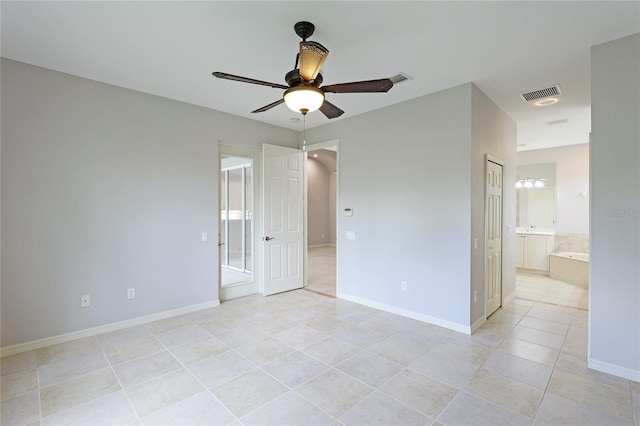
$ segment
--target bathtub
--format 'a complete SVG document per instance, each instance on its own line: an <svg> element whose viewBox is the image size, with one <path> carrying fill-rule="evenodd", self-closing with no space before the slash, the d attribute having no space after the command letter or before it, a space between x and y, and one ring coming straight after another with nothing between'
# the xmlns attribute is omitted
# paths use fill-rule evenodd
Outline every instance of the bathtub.
<svg viewBox="0 0 640 426"><path fill-rule="evenodd" d="M586 289L588 289L589 275L589 253L559 252L561 253L553 253L549 255L550 278L570 283Z"/></svg>

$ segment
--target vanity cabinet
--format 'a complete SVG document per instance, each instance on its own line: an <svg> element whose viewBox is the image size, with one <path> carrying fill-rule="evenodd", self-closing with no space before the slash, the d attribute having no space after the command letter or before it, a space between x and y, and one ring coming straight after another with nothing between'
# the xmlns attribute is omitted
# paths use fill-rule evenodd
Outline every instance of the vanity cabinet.
<svg viewBox="0 0 640 426"><path fill-rule="evenodd" d="M517 234L517 250L516 265L518 268L527 269L538 271L549 272L549 254L552 252L554 243L554 235L524 234Z"/></svg>

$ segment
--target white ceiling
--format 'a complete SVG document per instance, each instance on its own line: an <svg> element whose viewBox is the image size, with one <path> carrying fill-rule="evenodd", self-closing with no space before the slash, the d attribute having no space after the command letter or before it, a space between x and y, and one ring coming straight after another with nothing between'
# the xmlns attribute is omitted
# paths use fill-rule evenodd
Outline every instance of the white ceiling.
<svg viewBox="0 0 640 426"><path fill-rule="evenodd" d="M320 42L331 51L322 72L326 84L390 77L402 71L414 79L397 85L385 94L328 94L326 98L347 112L338 120L469 82L474 83L518 123L518 149L532 149L588 142L590 127L590 46L640 32L640 2L587 1L551 2L525 1L503 2L296 1L222 2L51 2L1 1L1 51L2 57L185 102L301 131L303 123L291 121L298 115L282 105L258 115L249 112L278 99L283 90L217 79L210 75L214 70L284 84L284 75L293 68L299 40L292 27L299 20L310 20L317 28L311 39ZM557 104L543 108L524 103L519 93L559 83L564 92ZM319 111L308 115L307 128L329 123ZM545 122L568 119L568 123L549 127Z"/></svg>

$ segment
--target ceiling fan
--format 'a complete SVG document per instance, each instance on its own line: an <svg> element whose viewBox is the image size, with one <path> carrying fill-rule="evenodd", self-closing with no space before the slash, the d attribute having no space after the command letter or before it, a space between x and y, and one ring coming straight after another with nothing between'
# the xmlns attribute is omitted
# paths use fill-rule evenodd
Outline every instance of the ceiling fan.
<svg viewBox="0 0 640 426"><path fill-rule="evenodd" d="M315 27L311 22L302 21L295 24L294 29L297 35L302 38L296 58L295 69L287 73L285 77L286 85L268 82L221 72L212 72L215 77L247 83L262 85L285 90L282 98L272 103L252 111L252 113L264 112L284 102L291 110L305 114L319 109L329 120L340 116L345 112L325 99L325 93L363 93L386 92L392 88L393 82L389 78L345 83L322 86L323 80L320 70L330 51L319 43L306 40L314 33Z"/></svg>

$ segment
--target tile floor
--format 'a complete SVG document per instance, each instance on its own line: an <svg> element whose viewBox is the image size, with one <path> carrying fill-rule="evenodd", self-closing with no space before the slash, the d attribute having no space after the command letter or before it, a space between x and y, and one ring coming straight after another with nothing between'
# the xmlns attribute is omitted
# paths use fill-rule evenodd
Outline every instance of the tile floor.
<svg viewBox="0 0 640 426"><path fill-rule="evenodd" d="M2 425L114 424L119 425L412 425L532 425L631 425L640 425L640 384L586 369L587 311L581 305L585 293L577 294L573 288L535 275L518 276L518 298L494 314L472 337L301 289L264 298L258 295L226 302L215 308L2 358Z"/></svg>
<svg viewBox="0 0 640 426"><path fill-rule="evenodd" d="M307 289L311 291L335 297L336 295L336 247L309 247L307 255Z"/></svg>

